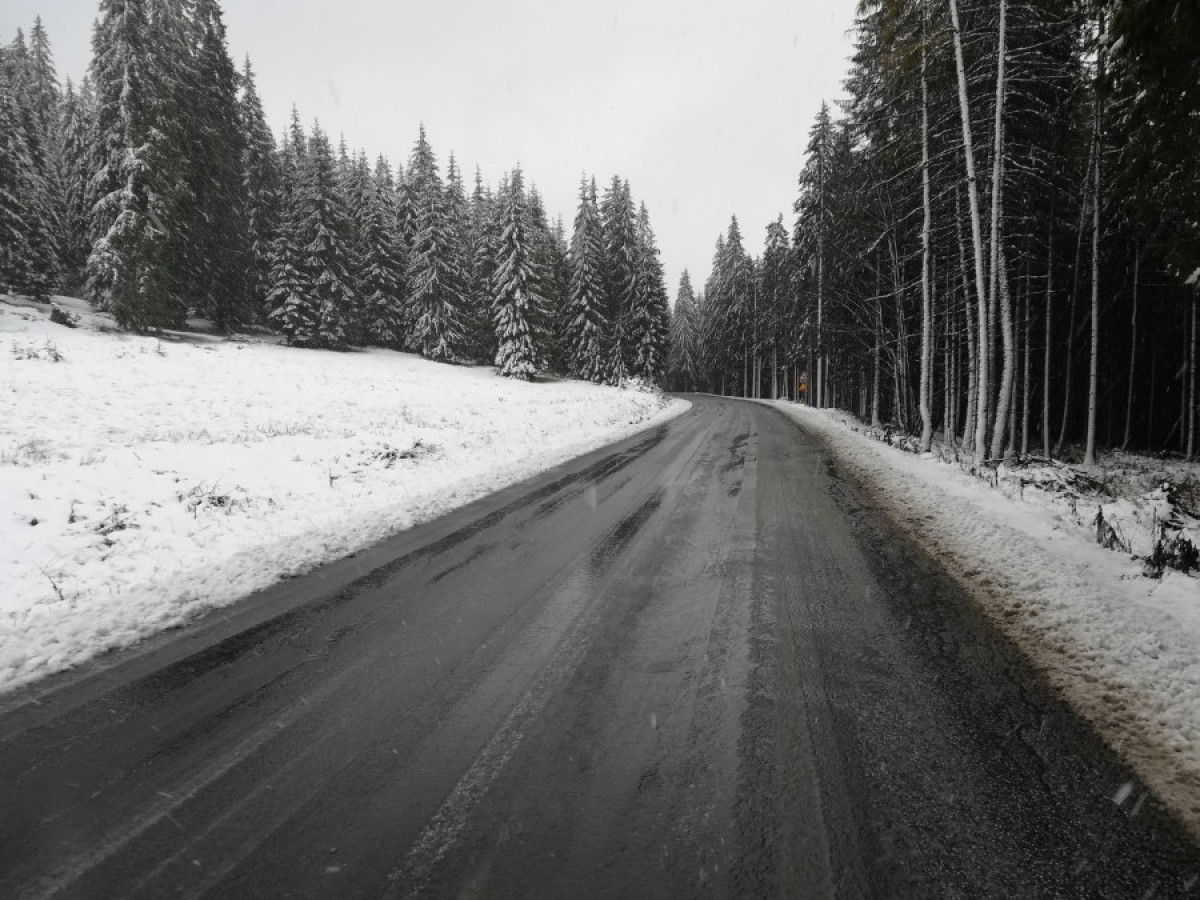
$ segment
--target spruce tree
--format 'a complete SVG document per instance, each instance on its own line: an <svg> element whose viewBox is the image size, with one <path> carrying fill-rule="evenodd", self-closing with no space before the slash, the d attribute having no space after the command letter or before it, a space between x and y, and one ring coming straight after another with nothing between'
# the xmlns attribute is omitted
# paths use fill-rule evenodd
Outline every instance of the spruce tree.
<svg viewBox="0 0 1200 900"><path fill-rule="evenodd" d="M562 353L557 345L558 321L564 301L564 295L558 293L557 276L563 264L560 258L561 250L550 228L542 199L536 187L532 185L527 196L528 233L535 269L539 273L538 292L543 301L532 310L531 325L539 369L562 367Z"/></svg>
<svg viewBox="0 0 1200 900"><path fill-rule="evenodd" d="M604 355L607 324L604 313L606 300L603 268L605 247L597 202L595 182L580 178L579 203L569 255L570 279L564 336L569 370L572 376L601 383L605 378L607 369Z"/></svg>
<svg viewBox="0 0 1200 900"><path fill-rule="evenodd" d="M38 17L28 47L20 31L8 54L8 69L25 151L20 177L27 258L23 266L24 278L21 289L35 299L45 302L62 282L59 241L62 192L56 164L58 87L48 37Z"/></svg>
<svg viewBox="0 0 1200 900"><path fill-rule="evenodd" d="M26 191L27 173L32 167L13 84L5 66L0 66L0 291L11 293L23 290L28 281L28 264L30 253L27 237L27 223L29 216Z"/></svg>
<svg viewBox="0 0 1200 900"><path fill-rule="evenodd" d="M539 290L540 274L537 270L529 233L529 222L520 167L512 173L505 200L504 229L499 242L496 270L494 274L494 317L497 345L495 364L499 375L528 381L537 371L537 350L534 343L534 320L545 301Z"/></svg>
<svg viewBox="0 0 1200 900"><path fill-rule="evenodd" d="M180 191L177 149L171 141L169 92L153 48L145 0L101 0L101 19L94 40L93 76L97 97L95 140L99 165L93 180L93 233L96 237L87 265L89 299L100 308L110 310L121 327L139 331L181 325L186 311L168 251L168 237L176 227Z"/></svg>
<svg viewBox="0 0 1200 900"><path fill-rule="evenodd" d="M352 279L351 221L338 190L336 163L327 137L319 126L315 126L309 141L297 199L298 214L297 231L303 258L303 270L312 326L310 335L290 338L292 343L332 349L346 349L351 341L351 332L357 312L357 300Z"/></svg>
<svg viewBox="0 0 1200 900"><path fill-rule="evenodd" d="M418 230L413 239L408 276L410 292L408 313L412 329L411 338L414 349L427 358L437 361L452 361L463 356L465 338L462 310L466 275L461 268L461 254L451 220L448 196L438 176L436 161L422 126L408 170L408 184L412 200L416 205L414 218Z"/></svg>
<svg viewBox="0 0 1200 900"><path fill-rule="evenodd" d="M239 114L243 148L242 165L246 234L249 242L245 288L249 294L248 306L256 319L263 319L268 313L266 298L271 286L271 270L274 244L277 234L281 212L281 188L275 139L266 121L250 61L247 56L242 72Z"/></svg>
<svg viewBox="0 0 1200 900"><path fill-rule="evenodd" d="M492 319L492 300L491 287L500 232L496 200L485 186L480 172L477 167L469 209L469 225L467 234L466 253L468 262L466 299L468 330L467 339L467 351L471 358L479 362L491 362L495 356L495 331Z"/></svg>
<svg viewBox="0 0 1200 900"><path fill-rule="evenodd" d="M699 307L688 272L685 268L681 276L671 322L670 347L668 366L673 385L676 389L696 390L702 382L698 355L699 329Z"/></svg>
<svg viewBox="0 0 1200 900"><path fill-rule="evenodd" d="M637 273L630 302L627 337L630 349L629 374L656 383L665 372L668 347L670 314L662 265L646 207L641 204L637 221Z"/></svg>
<svg viewBox="0 0 1200 900"><path fill-rule="evenodd" d="M307 166L307 139L300 121L298 111L293 107L289 128L285 134L277 157L280 180L280 219L271 250L270 284L266 300L269 318L291 343L308 344L314 339L318 318L309 293L311 287L305 276L304 254L300 224L304 215L302 204L302 184Z"/></svg>
<svg viewBox="0 0 1200 900"><path fill-rule="evenodd" d="M567 335L570 310L569 298L570 294L571 270L569 259L569 245L562 216L556 216L550 230L550 269L546 277L546 292L549 296L552 318L552 348L551 365L554 370L565 373L570 369Z"/></svg>
<svg viewBox="0 0 1200 900"><path fill-rule="evenodd" d="M238 97L238 75L227 48L225 28L218 0L196 0L193 23L199 38L189 83L194 86L185 111L181 110L191 136L188 183L190 200L187 228L189 244L189 298L192 305L210 319L219 330L226 331L253 319L256 312L249 301L254 289L247 283L255 237L249 230L247 220L250 207L245 166L247 135L241 124L241 109Z"/></svg>
<svg viewBox="0 0 1200 900"><path fill-rule="evenodd" d="M609 326L606 350L606 381L616 385L627 376L629 348L626 334L632 298L635 292L638 273L638 248L635 215L628 183L615 176L606 192L601 208L605 243L605 265L607 306L605 311Z"/></svg>
<svg viewBox="0 0 1200 900"><path fill-rule="evenodd" d="M72 293L81 292L86 279L86 263L91 247L89 232L90 211L87 202L90 173L88 164L94 104L90 81L85 77L77 93L69 79L60 106L56 164L58 168L58 180L62 193L60 213L59 247L64 289Z"/></svg>
<svg viewBox="0 0 1200 900"><path fill-rule="evenodd" d="M365 342L380 346L398 348L403 345L403 315L405 258L396 223L390 171L385 158L379 157L372 177L365 181L366 194L363 209L359 214L359 248L361 272L359 290L363 306L362 323Z"/></svg>

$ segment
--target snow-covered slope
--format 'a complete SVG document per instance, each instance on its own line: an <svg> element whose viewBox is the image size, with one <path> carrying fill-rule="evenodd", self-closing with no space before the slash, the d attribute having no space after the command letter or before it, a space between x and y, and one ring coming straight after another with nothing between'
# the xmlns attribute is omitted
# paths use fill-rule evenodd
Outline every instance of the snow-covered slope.
<svg viewBox="0 0 1200 900"><path fill-rule="evenodd" d="M239 599L285 576L300 573L597 447L680 414L688 405L649 393L568 382L529 385L495 377L491 369L444 366L387 350L345 354L284 348L272 342L175 335L166 340L103 332L106 320L63 298L83 319L78 330L51 324L46 308L0 303L0 690L8 689Z"/></svg>
<svg viewBox="0 0 1200 900"><path fill-rule="evenodd" d="M1145 576L1143 562L1098 546L1092 520L1097 508L1083 509L1039 490L995 489L952 463L908 453L868 436L855 420L841 413L782 403L774 404L823 438L842 469L860 481L905 529L947 567L1078 711L1087 717L1142 778L1200 835L1200 579L1168 569L1159 581ZM1121 500L1105 510L1133 536L1135 515L1121 512ZM1135 808L1136 800L1127 786L1115 792L1114 801Z"/></svg>

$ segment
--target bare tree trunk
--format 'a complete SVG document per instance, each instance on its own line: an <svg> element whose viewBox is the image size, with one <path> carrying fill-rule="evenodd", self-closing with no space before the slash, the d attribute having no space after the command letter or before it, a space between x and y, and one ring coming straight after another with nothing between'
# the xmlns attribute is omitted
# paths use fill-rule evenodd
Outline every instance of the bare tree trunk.
<svg viewBox="0 0 1200 900"><path fill-rule="evenodd" d="M901 393L901 379L899 375L899 352L892 353L893 371L893 394L894 398L893 419L900 426L901 430L905 429L903 406L903 401Z"/></svg>
<svg viewBox="0 0 1200 900"><path fill-rule="evenodd" d="M919 411L922 425L920 453L931 452L933 436L932 395L933 341L933 309L930 276L931 229L932 209L930 175L927 61L924 36L925 28L925 6L922 2L921 12L923 37L921 47L922 131L921 141L923 208L921 281L922 285L922 323L919 398Z"/></svg>
<svg viewBox="0 0 1200 900"><path fill-rule="evenodd" d="M1029 443L1030 421L1032 348L1031 347L1031 281L1027 265L1026 267L1024 293L1024 364L1022 398L1021 457L1029 456Z"/></svg>
<svg viewBox="0 0 1200 900"><path fill-rule="evenodd" d="M960 193L956 184L955 192L956 210L956 230L958 242L961 283L964 303L968 357L968 373L966 417L962 437L963 450L974 453L978 395L978 363L977 332L974 319L975 307L970 288L965 247L962 229L962 218Z"/></svg>
<svg viewBox="0 0 1200 900"><path fill-rule="evenodd" d="M878 428L881 424L880 417L880 408L881 356L883 351L882 342L882 306L881 301L877 300L875 324L875 345L873 357L873 383L871 405L871 425ZM878 287L875 295L879 296Z"/></svg>
<svg viewBox="0 0 1200 900"><path fill-rule="evenodd" d="M999 13L994 138L991 225L992 290L999 293L1000 328L1003 342L1003 361L1000 389L996 407L990 455L994 458L1004 456L1013 394L1016 363L1014 348L1014 324L1011 298L1008 286L1005 256L1003 248L1004 162L1004 120L1006 84L1007 26L1007 0L999 0Z"/></svg>
<svg viewBox="0 0 1200 900"><path fill-rule="evenodd" d="M1053 226L1054 216L1052 208L1047 238L1047 266L1045 304L1042 409L1042 425L1043 454L1048 460L1051 456L1050 431L1050 389L1052 317L1054 259L1053 248Z"/></svg>
<svg viewBox="0 0 1200 900"><path fill-rule="evenodd" d="M889 236L888 245L891 262L893 288L897 317L897 344L894 370L897 389L897 404L896 417L899 425L907 434L909 423L909 411L911 404L911 389L908 376L908 340L903 305L903 283L899 251L894 230Z"/></svg>
<svg viewBox="0 0 1200 900"><path fill-rule="evenodd" d="M1104 78L1105 48L1106 33L1103 16L1101 12L1099 25L1100 43L1098 54L1093 136L1093 154L1095 158L1093 170L1092 195L1092 285L1091 308L1091 340L1089 370L1088 418L1085 455L1083 463L1084 467L1094 467L1096 463L1095 443L1096 439L1098 388L1100 262L1100 216L1102 157L1102 121L1103 107L1100 86Z"/></svg>
<svg viewBox="0 0 1200 900"><path fill-rule="evenodd" d="M1128 380L1124 434L1121 449L1127 450L1131 441L1134 390L1137 353L1138 297L1139 294L1140 254L1135 243L1135 252L1133 277L1130 350L1130 359L1128 371Z"/></svg>
<svg viewBox="0 0 1200 900"><path fill-rule="evenodd" d="M943 441L948 444L954 444L955 432L953 421L954 417L952 405L953 387L953 360L951 323L948 309L942 318L943 399L942 408Z"/></svg>
<svg viewBox="0 0 1200 900"><path fill-rule="evenodd" d="M946 432L948 443L956 444L959 432L958 428L962 397L961 386L961 339L957 315L952 313L947 320L947 327L951 329L950 359L948 373L951 380L949 416ZM949 301L953 300L953 280L947 283L950 293Z"/></svg>
<svg viewBox="0 0 1200 900"><path fill-rule="evenodd" d="M1187 437L1186 456L1189 461L1193 458L1195 429L1195 416L1196 400L1195 396L1196 378L1197 305L1197 297L1200 292L1200 283L1193 285L1193 294L1191 316L1191 330L1188 360L1188 381L1186 415Z"/></svg>
<svg viewBox="0 0 1200 900"><path fill-rule="evenodd" d="M957 0L950 0L950 4L957 74L960 112L973 241L976 290L979 314L978 321L979 337L977 351L979 370L977 378L977 404L974 454L976 465L983 463L987 447L987 434L990 392L990 374L987 360L989 343L987 323L988 308L984 272L984 252L978 191L962 35L959 18Z"/></svg>

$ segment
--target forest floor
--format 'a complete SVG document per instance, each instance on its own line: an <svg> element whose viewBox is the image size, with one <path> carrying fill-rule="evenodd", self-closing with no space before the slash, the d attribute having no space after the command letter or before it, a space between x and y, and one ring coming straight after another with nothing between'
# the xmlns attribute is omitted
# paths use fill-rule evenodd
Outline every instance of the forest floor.
<svg viewBox="0 0 1200 900"><path fill-rule="evenodd" d="M142 337L118 332L110 319L67 297L54 302L76 320L73 328L50 322L51 306L0 298L0 692L189 621L287 577L296 576L584 453L680 414L689 404L652 393L568 381L521 383L498 378L490 367L450 366L383 349L344 353L287 348L270 336L217 336L200 330Z"/></svg>
<svg viewBox="0 0 1200 900"><path fill-rule="evenodd" d="M846 413L779 402L773 404L822 437L845 474L858 480L893 518L941 561L1069 702L1095 724L1107 741L1199 835L1200 815L1200 579L1171 565L1189 566L1190 547L1200 544L1200 521L1196 517L1200 464L1124 453L1106 454L1095 470L1037 459L975 471L961 451L942 445L931 454L919 455L912 440L867 426ZM1135 816L1139 806L1129 792L1118 791L1113 800Z"/></svg>

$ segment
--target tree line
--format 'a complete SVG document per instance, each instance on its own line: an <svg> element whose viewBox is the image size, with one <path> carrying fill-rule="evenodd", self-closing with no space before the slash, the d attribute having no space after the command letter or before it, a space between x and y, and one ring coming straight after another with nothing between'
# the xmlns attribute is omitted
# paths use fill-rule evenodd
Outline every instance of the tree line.
<svg viewBox="0 0 1200 900"><path fill-rule="evenodd" d="M548 369L607 384L634 377L657 382L666 370L670 320L667 288L648 212L619 176L598 193L594 177L581 179L578 211L570 238L561 219L551 222L539 194L517 166L493 189L476 169L470 194L453 153L443 176L423 125L405 165L349 151L343 138L336 148L318 123L306 130L297 111L278 142L267 123L249 60L238 70L229 54L218 0L101 0L88 73L79 84L59 85L49 39L40 21L0 49L0 289L46 301L55 293L80 293L124 328L140 332L181 327L190 316L204 317L222 332L254 326L277 329L292 345L336 349L370 345L413 351L433 360L489 362L503 375L525 379Z"/></svg>
<svg viewBox="0 0 1200 900"><path fill-rule="evenodd" d="M685 275L675 307L670 379L674 386L753 396L783 396L849 409L870 422L916 434L927 451L937 433L981 462L1019 454L1073 455L1094 463L1098 445L1178 450L1192 457L1196 444L1196 350L1200 223L1200 4L1157 0L862 0L855 25L855 48L838 113L823 105L812 126L790 236L781 220L769 224L761 257L749 258L736 219L718 241L711 274L698 294Z"/></svg>

